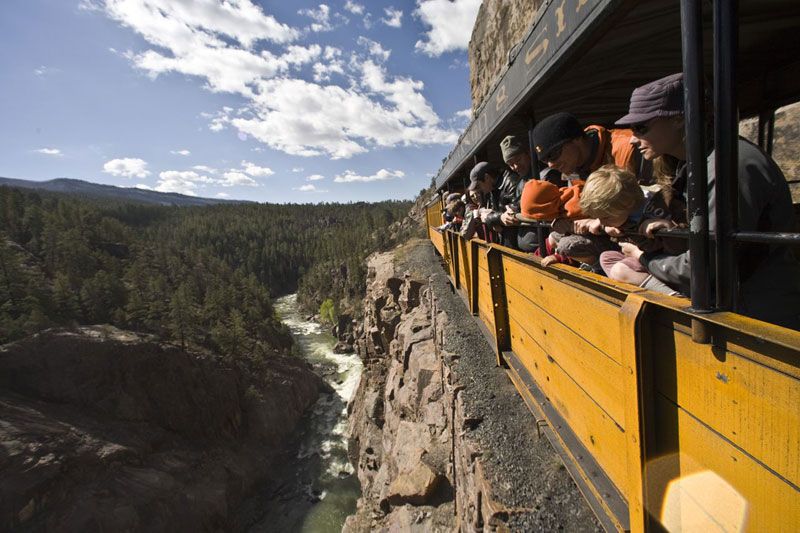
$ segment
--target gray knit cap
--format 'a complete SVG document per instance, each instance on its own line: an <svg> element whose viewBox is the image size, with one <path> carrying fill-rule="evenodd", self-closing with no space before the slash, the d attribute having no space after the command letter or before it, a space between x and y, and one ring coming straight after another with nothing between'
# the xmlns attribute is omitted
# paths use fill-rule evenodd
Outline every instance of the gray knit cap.
<svg viewBox="0 0 800 533"><path fill-rule="evenodd" d="M500 145L504 162L508 162L512 157L524 151L525 149L524 145L519 137L514 135L508 135L501 141Z"/></svg>

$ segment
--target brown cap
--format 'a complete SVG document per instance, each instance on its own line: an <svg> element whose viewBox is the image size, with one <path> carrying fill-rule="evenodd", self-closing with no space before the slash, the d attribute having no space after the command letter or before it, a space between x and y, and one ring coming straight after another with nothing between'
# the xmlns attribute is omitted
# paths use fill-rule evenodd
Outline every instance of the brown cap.
<svg viewBox="0 0 800 533"><path fill-rule="evenodd" d="M625 127L646 122L654 118L675 116L684 114L684 102L683 79L682 73L676 73L644 85L635 89L631 96L628 114L615 122L616 125Z"/></svg>

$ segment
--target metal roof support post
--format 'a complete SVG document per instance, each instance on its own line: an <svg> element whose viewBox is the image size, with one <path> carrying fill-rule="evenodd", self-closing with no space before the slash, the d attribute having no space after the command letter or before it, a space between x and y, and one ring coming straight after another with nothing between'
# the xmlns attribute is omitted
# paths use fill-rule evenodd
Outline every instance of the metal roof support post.
<svg viewBox="0 0 800 533"><path fill-rule="evenodd" d="M758 124L758 143L759 147L771 156L772 154L772 150L774 131L775 109L768 109L759 113Z"/></svg>
<svg viewBox="0 0 800 533"><path fill-rule="evenodd" d="M701 0L681 0L682 49L684 84L685 129L687 162L689 171L688 188L688 205L690 228L689 246L691 273L691 293L692 311L700 313L711 312L710 295L708 215L708 203L704 108L702 6Z"/></svg>
<svg viewBox="0 0 800 533"><path fill-rule="evenodd" d="M535 149L533 133L535 126L535 117L533 113L529 116L528 123L528 137L529 151L531 162L531 179L539 179L540 173L538 155ZM536 229L538 246L538 250L541 258L545 258L547 255L547 250L545 241L547 237L544 230L541 225L537 225Z"/></svg>
<svg viewBox="0 0 800 533"><path fill-rule="evenodd" d="M766 139L765 150L771 158L773 154L774 132L775 118L775 114L776 110L772 109L770 113L767 124Z"/></svg>
<svg viewBox="0 0 800 533"><path fill-rule="evenodd" d="M731 235L737 230L738 220L738 115L736 81L736 64L738 53L738 0L718 0L713 3L714 51L715 161L716 255L716 307L720 310L736 310L738 287L736 243Z"/></svg>

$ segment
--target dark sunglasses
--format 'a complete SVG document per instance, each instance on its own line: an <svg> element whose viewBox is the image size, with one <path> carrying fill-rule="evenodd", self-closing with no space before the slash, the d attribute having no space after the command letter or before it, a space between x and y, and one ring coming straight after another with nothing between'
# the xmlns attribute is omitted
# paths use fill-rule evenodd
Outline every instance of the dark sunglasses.
<svg viewBox="0 0 800 533"><path fill-rule="evenodd" d="M553 162L557 160L561 157L563 149L565 143L562 144L552 149L545 154L539 157L539 160L544 163Z"/></svg>
<svg viewBox="0 0 800 533"><path fill-rule="evenodd" d="M649 131L652 120L643 123L637 124L630 126L630 128L634 135L638 136L646 134Z"/></svg>

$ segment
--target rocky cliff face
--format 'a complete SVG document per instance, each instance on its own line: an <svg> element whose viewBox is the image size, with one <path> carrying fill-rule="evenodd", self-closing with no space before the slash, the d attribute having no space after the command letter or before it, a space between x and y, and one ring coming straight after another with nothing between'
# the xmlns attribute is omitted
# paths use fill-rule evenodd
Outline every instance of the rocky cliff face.
<svg viewBox="0 0 800 533"><path fill-rule="evenodd" d="M500 75L507 69L509 62L509 52L514 52L524 39L534 20L536 12L545 0L484 0L480 7L469 45L468 50L473 113L480 106L483 100L491 91Z"/></svg>
<svg viewBox="0 0 800 533"><path fill-rule="evenodd" d="M283 445L324 384L302 361L276 355L266 363L226 364L208 355L183 352L174 346L161 344L109 327L88 327L73 331L47 331L0 349L0 530L39 531L209 531L229 528L229 513L255 483L268 476L271 454Z"/></svg>
<svg viewBox="0 0 800 533"><path fill-rule="evenodd" d="M371 257L364 317L356 347L365 364L358 390L350 405L350 457L363 489L356 514L348 518L343 531L476 531L508 528L512 530L596 530L597 524L547 441L537 437L535 422L503 370L497 368L491 351L471 317L449 289L429 243L414 241L396 251Z"/></svg>

